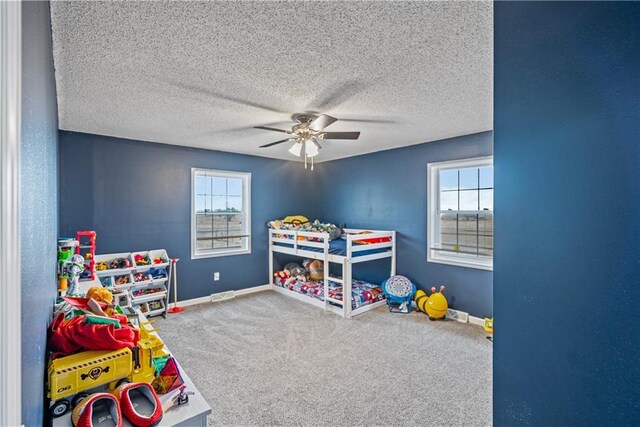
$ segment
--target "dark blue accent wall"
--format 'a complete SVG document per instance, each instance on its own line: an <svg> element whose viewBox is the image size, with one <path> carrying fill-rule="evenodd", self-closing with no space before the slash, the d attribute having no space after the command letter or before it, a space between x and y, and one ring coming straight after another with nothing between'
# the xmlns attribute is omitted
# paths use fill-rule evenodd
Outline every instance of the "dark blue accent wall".
<svg viewBox="0 0 640 427"><path fill-rule="evenodd" d="M442 284L446 286L445 293L452 307L479 317L490 317L492 313L492 272L427 262L427 163L492 155L492 132L470 135L343 159L317 165L315 173L318 198L316 209L317 217L353 228L389 229L397 231L397 273L410 277L421 289ZM353 276L378 282L389 276L389 262L379 261L373 270L369 263L355 266Z"/></svg>
<svg viewBox="0 0 640 427"><path fill-rule="evenodd" d="M494 353L494 420L497 425L640 425L640 98L640 3L588 2L495 2L495 141L494 145L496 226L495 231L494 296L496 329Z"/></svg>
<svg viewBox="0 0 640 427"><path fill-rule="evenodd" d="M190 299L228 290L236 290L268 283L268 268L267 221L298 213L309 216L313 213L313 174L303 168L301 163L228 153L136 141L88 134L60 131L60 235L71 235L80 229L96 230L97 234L97 253L108 253L165 248L171 257L181 258L178 266L179 300ZM252 173L252 254L190 260L191 167L247 172ZM221 281L213 282L213 272L221 272Z"/></svg>
<svg viewBox="0 0 640 427"><path fill-rule="evenodd" d="M57 198L58 187L57 182L57 106L52 51L49 8L48 2L22 2L22 112L21 157L21 278L22 384L22 421L25 426L34 426L43 424L44 376L46 365L46 332L56 294L56 276Z"/></svg>

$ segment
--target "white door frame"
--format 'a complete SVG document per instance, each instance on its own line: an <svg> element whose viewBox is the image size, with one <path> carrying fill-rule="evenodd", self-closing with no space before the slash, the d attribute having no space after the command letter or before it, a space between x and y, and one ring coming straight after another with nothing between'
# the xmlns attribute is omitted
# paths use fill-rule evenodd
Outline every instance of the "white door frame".
<svg viewBox="0 0 640 427"><path fill-rule="evenodd" d="M20 226L20 179L21 91L21 2L10 2L0 1L0 351L0 426L17 426L22 424L21 419L21 300Z"/></svg>

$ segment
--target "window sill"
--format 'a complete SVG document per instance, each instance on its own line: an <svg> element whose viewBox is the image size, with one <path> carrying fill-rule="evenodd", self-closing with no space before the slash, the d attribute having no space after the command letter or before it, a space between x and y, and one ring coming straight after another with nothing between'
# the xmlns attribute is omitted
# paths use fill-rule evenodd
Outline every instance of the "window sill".
<svg viewBox="0 0 640 427"><path fill-rule="evenodd" d="M240 255L251 254L251 249L230 250L208 253L192 254L191 257L192 260L197 259L202 259L220 257L227 256Z"/></svg>
<svg viewBox="0 0 640 427"><path fill-rule="evenodd" d="M428 262L450 265L460 267L471 268L483 270L488 271L493 271L493 262L492 260L485 262L475 262L474 260L454 259L450 257L434 257L429 255L427 259Z"/></svg>

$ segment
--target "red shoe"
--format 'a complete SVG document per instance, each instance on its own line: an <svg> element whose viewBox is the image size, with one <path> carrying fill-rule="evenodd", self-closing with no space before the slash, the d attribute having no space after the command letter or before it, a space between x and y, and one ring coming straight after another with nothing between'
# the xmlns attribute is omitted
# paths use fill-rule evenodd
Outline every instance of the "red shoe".
<svg viewBox="0 0 640 427"><path fill-rule="evenodd" d="M122 416L118 400L112 395L108 393L96 393L88 396L79 402L73 410L71 418L74 426L79 427L107 426L122 427Z"/></svg>
<svg viewBox="0 0 640 427"><path fill-rule="evenodd" d="M124 384L117 388L113 393L120 402L120 406L123 414L133 425L141 427L147 427L156 425L161 421L163 414L162 405L156 393L151 385L143 382L131 383Z"/></svg>

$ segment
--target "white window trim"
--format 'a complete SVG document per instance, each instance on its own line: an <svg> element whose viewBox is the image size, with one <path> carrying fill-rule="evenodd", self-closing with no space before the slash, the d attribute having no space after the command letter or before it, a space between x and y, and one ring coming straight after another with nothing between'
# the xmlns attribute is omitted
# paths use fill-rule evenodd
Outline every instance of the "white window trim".
<svg viewBox="0 0 640 427"><path fill-rule="evenodd" d="M200 259L224 256L251 254L251 242L252 238L251 225L251 173L243 172L226 171L202 168L191 168L191 237L191 259ZM246 239L246 247L238 249L234 248L224 249L218 249L213 252L205 253L197 253L196 246L196 223L195 200L195 177L198 172L204 172L223 177L234 178L241 178L243 181L243 213L245 213L246 229L247 238Z"/></svg>
<svg viewBox="0 0 640 427"><path fill-rule="evenodd" d="M431 249L432 243L439 234L439 222L435 219L439 217L439 171L449 169L458 169L468 167L472 167L493 166L493 156L488 156L467 159L428 163L427 167L428 171L428 203L429 207L428 211L427 256L427 262L444 264L493 271L493 258L489 259L483 259L472 255L464 254L445 253Z"/></svg>

